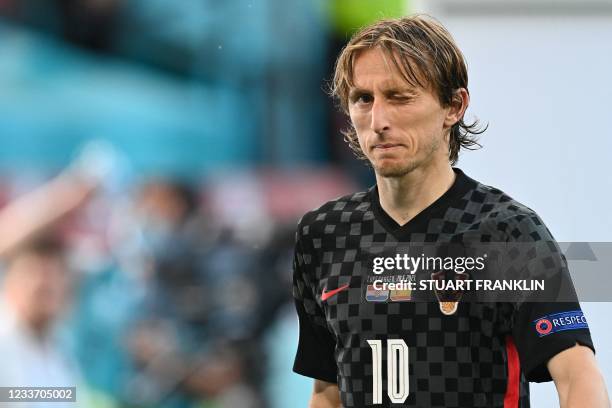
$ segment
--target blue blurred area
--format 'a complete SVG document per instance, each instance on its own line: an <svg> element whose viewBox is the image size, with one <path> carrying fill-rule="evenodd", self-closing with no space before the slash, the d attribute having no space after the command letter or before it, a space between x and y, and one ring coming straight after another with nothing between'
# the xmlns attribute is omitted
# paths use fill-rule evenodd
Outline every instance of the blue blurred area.
<svg viewBox="0 0 612 408"><path fill-rule="evenodd" d="M270 1L195 2L127 1L117 13L111 44L105 53L79 49L60 40L56 29L28 30L5 21L0 24L0 87L0 120L2 124L0 166L9 168L29 166L51 168L66 164L71 152L89 138L106 139L127 155L137 171L166 174L191 175L222 166L286 165L307 161L319 161L326 157L326 97L320 86L325 70L326 20L318 2Z"/></svg>
<svg viewBox="0 0 612 408"><path fill-rule="evenodd" d="M103 394L115 397L124 395L129 380L135 373L125 342L129 337L131 329L140 317L139 308L142 303L142 290L138 290L137 282L116 268L109 268L101 273L84 277L76 294L75 306L63 332L63 344L68 354L74 356L79 363L89 388Z"/></svg>

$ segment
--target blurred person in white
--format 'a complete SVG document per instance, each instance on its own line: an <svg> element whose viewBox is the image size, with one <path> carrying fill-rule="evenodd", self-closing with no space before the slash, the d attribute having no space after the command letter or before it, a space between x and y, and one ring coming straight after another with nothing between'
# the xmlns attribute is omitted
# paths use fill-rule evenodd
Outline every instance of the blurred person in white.
<svg viewBox="0 0 612 408"><path fill-rule="evenodd" d="M0 210L0 269L1 274L0 299L0 386L5 387L35 386L40 387L77 387L77 403L54 403L53 407L72 406L86 407L90 405L86 390L79 378L78 369L58 343L55 330L68 304L74 282L69 269L65 245L52 232L61 220L83 206L91 196L105 175L108 168L100 158L100 154L94 155L91 150L84 150L68 168L41 186L13 200ZM28 407L47 406L48 403L27 403ZM0 407L12 405L0 402Z"/></svg>
<svg viewBox="0 0 612 408"><path fill-rule="evenodd" d="M0 359L2 366L0 373L0 386L11 387L77 387L77 401L85 402L84 389L79 386L79 375L75 365L59 348L55 338L55 325L60 319L69 301L72 286L70 272L65 258L64 247L60 240L50 235L36 236L23 243L12 251L7 260L0 298ZM58 407L78 405L74 403L53 403ZM47 403L28 403L28 406L46 406ZM77 406L87 406L83 402ZM24 406L20 402L15 406Z"/></svg>

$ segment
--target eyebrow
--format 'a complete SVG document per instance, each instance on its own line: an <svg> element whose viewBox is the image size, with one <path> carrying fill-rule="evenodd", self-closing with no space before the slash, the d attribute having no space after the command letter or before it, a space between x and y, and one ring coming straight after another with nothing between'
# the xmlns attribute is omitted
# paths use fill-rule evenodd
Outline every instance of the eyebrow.
<svg viewBox="0 0 612 408"><path fill-rule="evenodd" d="M418 94L416 88L408 86L399 86L393 85L383 89L383 93L387 94L394 93L406 93L414 95ZM372 92L367 89L359 87L355 87L350 89L349 93L349 97L362 94L368 94Z"/></svg>
<svg viewBox="0 0 612 408"><path fill-rule="evenodd" d="M349 91L349 97L362 94L369 93L371 92L363 88L354 87L356 88L351 88Z"/></svg>

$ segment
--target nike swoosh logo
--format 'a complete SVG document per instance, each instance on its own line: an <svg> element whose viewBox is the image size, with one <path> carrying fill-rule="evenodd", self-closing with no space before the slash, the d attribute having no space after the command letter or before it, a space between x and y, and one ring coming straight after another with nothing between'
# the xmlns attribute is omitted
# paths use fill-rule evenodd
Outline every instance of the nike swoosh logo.
<svg viewBox="0 0 612 408"><path fill-rule="evenodd" d="M325 290L328 288L324 288L322 293L321 296L321 301L325 301L340 292L348 288L350 284L345 285L337 288L333 290L327 291Z"/></svg>

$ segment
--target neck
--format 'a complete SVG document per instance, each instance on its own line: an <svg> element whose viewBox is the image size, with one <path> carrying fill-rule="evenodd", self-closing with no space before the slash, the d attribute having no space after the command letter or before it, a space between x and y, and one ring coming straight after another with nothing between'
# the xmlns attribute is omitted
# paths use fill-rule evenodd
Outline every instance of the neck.
<svg viewBox="0 0 612 408"><path fill-rule="evenodd" d="M450 164L446 162L442 166L420 167L401 177L383 177L376 174L380 205L389 216L400 225L404 225L444 194L452 185L455 179L455 175Z"/></svg>

